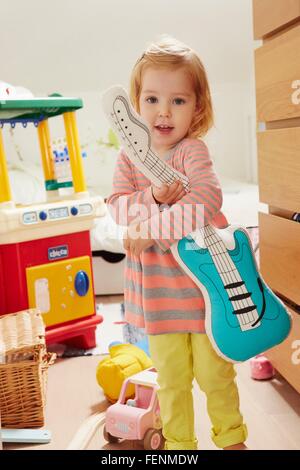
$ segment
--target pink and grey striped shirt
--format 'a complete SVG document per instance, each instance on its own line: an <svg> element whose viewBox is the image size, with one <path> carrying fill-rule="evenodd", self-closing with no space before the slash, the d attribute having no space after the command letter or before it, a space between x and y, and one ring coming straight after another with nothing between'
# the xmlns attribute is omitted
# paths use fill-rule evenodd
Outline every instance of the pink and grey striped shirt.
<svg viewBox="0 0 300 470"><path fill-rule="evenodd" d="M186 275L172 255L170 247L175 241L186 236L205 222L220 228L228 225L226 219L220 210L222 203L222 193L205 143L201 140L187 138L179 142L170 154L166 157L166 161L174 168L185 174L189 178L190 190L183 198L167 210L160 210L152 195L151 182L131 163L123 150L119 154L113 178L113 193L107 200L110 211L118 224L125 225L140 221L143 228L149 233L151 228L151 238L155 238L154 245L143 251L139 257L132 255L128 250L126 260L124 293L125 305L125 318L129 323L142 328L149 334L157 334L187 332L199 333L204 332L205 307L203 295L200 290L188 275ZM203 211L196 212L197 205L203 205Z"/></svg>

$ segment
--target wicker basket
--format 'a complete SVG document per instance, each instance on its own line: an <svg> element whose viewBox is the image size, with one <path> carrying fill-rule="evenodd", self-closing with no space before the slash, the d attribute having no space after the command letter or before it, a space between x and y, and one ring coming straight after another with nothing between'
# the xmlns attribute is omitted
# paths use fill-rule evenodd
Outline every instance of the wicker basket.
<svg viewBox="0 0 300 470"><path fill-rule="evenodd" d="M45 343L45 330L41 314L35 308L21 312L0 316L0 409L2 426L12 428L27 428L40 427L44 425L45 396L48 366L54 362L55 356L47 353Z"/></svg>

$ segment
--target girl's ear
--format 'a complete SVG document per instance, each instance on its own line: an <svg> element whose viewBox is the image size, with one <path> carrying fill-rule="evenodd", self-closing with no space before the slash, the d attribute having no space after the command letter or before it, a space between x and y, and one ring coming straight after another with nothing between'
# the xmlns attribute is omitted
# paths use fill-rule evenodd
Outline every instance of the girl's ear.
<svg viewBox="0 0 300 470"><path fill-rule="evenodd" d="M197 116L201 114L201 107L199 102L197 105L196 103L195 110L195 115L197 115Z"/></svg>
<svg viewBox="0 0 300 470"><path fill-rule="evenodd" d="M200 109L200 101L201 100L197 99L195 108L195 112L198 113L199 113Z"/></svg>

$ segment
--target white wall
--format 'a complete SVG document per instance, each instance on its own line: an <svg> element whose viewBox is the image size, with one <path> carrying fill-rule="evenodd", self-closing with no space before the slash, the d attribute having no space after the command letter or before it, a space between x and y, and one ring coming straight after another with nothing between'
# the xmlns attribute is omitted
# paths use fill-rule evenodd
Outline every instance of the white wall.
<svg viewBox="0 0 300 470"><path fill-rule="evenodd" d="M211 85L216 119L215 127L206 138L218 171L225 176L253 181L256 177L255 110L253 53L254 43L252 33L252 13L251 0L114 0L52 0L48 2L40 0L1 0L1 27L0 31L1 59L0 79L13 84L27 87L37 96L58 91L68 96L77 95L83 97L85 107L78 115L81 142L87 144L89 156L85 163L90 186L101 185L109 187L115 156L101 154L101 149L96 143L97 139L106 137L108 125L100 108L100 91L118 82L127 88L131 68L146 45L162 33L169 33L193 47L199 54L205 64ZM12 160L17 160L15 148L16 143L20 147L24 160L37 159L37 144L32 142L34 131L16 130L13 143L10 136L6 135L6 146ZM54 134L62 134L55 124Z"/></svg>
<svg viewBox="0 0 300 470"><path fill-rule="evenodd" d="M215 112L215 125L209 132L207 136L207 142L218 172L222 175L229 177L253 182L257 180L256 157L256 138L255 134L256 128L255 103L254 90L250 83L244 82L224 82L226 83L213 85L212 94Z"/></svg>

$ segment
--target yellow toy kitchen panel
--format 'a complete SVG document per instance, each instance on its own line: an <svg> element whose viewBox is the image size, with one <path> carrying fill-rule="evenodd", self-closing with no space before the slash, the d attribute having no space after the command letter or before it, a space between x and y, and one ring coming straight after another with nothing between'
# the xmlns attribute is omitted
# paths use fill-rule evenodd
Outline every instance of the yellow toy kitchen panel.
<svg viewBox="0 0 300 470"><path fill-rule="evenodd" d="M81 257L54 262L27 268L26 272L29 307L32 308L36 307L42 312L44 321L46 326L55 325L94 314L94 296L92 282L91 264L89 255Z"/></svg>

